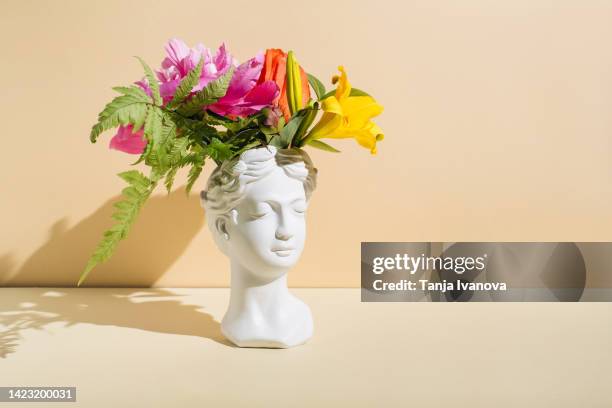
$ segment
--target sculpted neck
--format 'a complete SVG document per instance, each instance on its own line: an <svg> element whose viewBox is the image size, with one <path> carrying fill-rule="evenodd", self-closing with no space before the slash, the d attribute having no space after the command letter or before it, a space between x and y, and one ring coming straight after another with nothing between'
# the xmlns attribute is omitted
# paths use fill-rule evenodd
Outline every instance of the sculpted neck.
<svg viewBox="0 0 612 408"><path fill-rule="evenodd" d="M257 311L265 314L271 308L278 308L290 295L287 286L287 272L283 273L280 277L268 280L263 280L256 277L251 271L244 267L237 261L231 260L231 284L230 303L228 312L232 314L239 314L246 311L253 312Z"/></svg>

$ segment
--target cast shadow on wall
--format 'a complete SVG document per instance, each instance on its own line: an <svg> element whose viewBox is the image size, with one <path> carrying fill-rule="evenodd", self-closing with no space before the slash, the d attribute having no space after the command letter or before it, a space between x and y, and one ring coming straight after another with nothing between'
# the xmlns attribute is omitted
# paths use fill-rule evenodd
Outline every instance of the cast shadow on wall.
<svg viewBox="0 0 612 408"><path fill-rule="evenodd" d="M129 287L151 287L183 253L204 224L204 213L197 198L186 196L184 189L177 189L169 195L153 196L146 202L132 228L128 237L119 244L115 253L110 260L97 266L89 276L83 286ZM8 276L0 276L0 280L6 286L75 286L82 271L95 247L102 237L104 231L112 226L113 203L119 200L119 195L107 201L95 212L73 226L69 226L66 218L59 219L50 229L47 241L28 258L17 272ZM2 274L9 274L10 255L4 255Z"/></svg>
<svg viewBox="0 0 612 408"><path fill-rule="evenodd" d="M199 306L184 304L182 296L165 289L109 289L98 291L84 288L77 291L67 292L60 289L24 288L17 291L15 296L0 297L0 359L16 351L24 331L31 329L45 330L49 324L62 322L67 326L82 323L132 328L162 333L203 337L231 347L221 334L220 325L211 315L201 311ZM169 194L151 197L144 206L127 239L120 243L114 256L107 262L100 265L91 273L84 286L127 287L147 287L153 285L182 254L204 224L204 214L198 199L187 198L183 188ZM88 217L69 228L67 218L60 219L51 227L47 241L31 255L14 274L15 262L10 253L0 255L0 279L4 286L75 286L90 255L102 236L103 232L112 225L113 204L119 196L110 199Z"/></svg>

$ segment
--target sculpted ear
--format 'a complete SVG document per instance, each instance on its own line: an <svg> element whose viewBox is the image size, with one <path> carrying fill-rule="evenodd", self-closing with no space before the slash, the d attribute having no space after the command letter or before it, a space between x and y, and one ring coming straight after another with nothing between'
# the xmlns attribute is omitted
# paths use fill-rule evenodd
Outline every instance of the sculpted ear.
<svg viewBox="0 0 612 408"><path fill-rule="evenodd" d="M231 238L230 235L228 225L231 221L235 226L237 223L237 209L233 209L227 214L221 215L216 218L215 223L215 227L216 231L221 237L227 241Z"/></svg>
<svg viewBox="0 0 612 408"><path fill-rule="evenodd" d="M215 221L215 227L216 231L219 235L221 237L226 240L230 239L229 233L227 227L227 218L224 216L219 216Z"/></svg>

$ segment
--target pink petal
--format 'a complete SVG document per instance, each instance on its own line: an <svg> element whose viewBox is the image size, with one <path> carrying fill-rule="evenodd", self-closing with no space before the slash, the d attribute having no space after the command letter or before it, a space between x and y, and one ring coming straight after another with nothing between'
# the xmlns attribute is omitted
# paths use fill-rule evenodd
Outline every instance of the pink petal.
<svg viewBox="0 0 612 408"><path fill-rule="evenodd" d="M176 39L172 39L165 45L167 56L162 63L162 69L157 72L157 77L160 82L160 91L165 103L171 100L180 81L194 69L202 58L204 59L202 73L201 77L198 83L191 91L196 92L201 90L212 81L225 74L234 62L233 59L222 44L213 58L211 50L200 44L190 49L182 40Z"/></svg>
<svg viewBox="0 0 612 408"><path fill-rule="evenodd" d="M225 44L221 44L214 58L214 64L216 67L218 72L225 72L229 69L232 64L232 58L230 54L226 50Z"/></svg>
<svg viewBox="0 0 612 408"><path fill-rule="evenodd" d="M131 124L126 126L120 126L117 133L110 141L109 148L132 154L141 154L146 147L147 141L144 137L144 130L142 129L135 133L132 133L133 127Z"/></svg>
<svg viewBox="0 0 612 408"><path fill-rule="evenodd" d="M217 79L226 73L232 65L233 61L231 55L227 52L224 44L222 44L213 58L211 57L205 65L204 65L199 83L193 88L192 92L197 92L201 90L212 81ZM210 52L208 49L208 56L210 56Z"/></svg>
<svg viewBox="0 0 612 408"><path fill-rule="evenodd" d="M190 55L190 49L183 41L179 39L173 38L166 44L165 49L167 54L167 58L162 62L162 67L167 68L173 65L178 65L185 58Z"/></svg>
<svg viewBox="0 0 612 408"><path fill-rule="evenodd" d="M229 114L231 109L231 105L225 105L218 103L214 103L216 104L210 105L207 108L213 112L218 114L222 116L230 116Z"/></svg>
<svg viewBox="0 0 612 408"><path fill-rule="evenodd" d="M253 58L240 65L236 70L230 82L227 93L222 99L231 100L242 98L254 87L259 77L263 67L264 57L264 53L259 53Z"/></svg>
<svg viewBox="0 0 612 408"><path fill-rule="evenodd" d="M246 104L247 103L251 105L265 107L263 106L271 105L274 99L279 95L279 89L275 81L271 81L266 81L254 87L246 96L244 100Z"/></svg>
<svg viewBox="0 0 612 408"><path fill-rule="evenodd" d="M177 79L176 80L172 80L167 82L161 83L159 87L160 89L160 94L164 100L169 98L171 100L181 80Z"/></svg>
<svg viewBox="0 0 612 408"><path fill-rule="evenodd" d="M279 93L278 85L273 81L266 81L258 85L253 87L242 97L235 98L238 95L227 95L222 98L215 104L208 106L208 109L218 114L233 118L238 117L246 117L254 114L271 105Z"/></svg>
<svg viewBox="0 0 612 408"><path fill-rule="evenodd" d="M152 97L152 92L146 78L143 78L142 80L135 82L135 84L141 87L148 96Z"/></svg>

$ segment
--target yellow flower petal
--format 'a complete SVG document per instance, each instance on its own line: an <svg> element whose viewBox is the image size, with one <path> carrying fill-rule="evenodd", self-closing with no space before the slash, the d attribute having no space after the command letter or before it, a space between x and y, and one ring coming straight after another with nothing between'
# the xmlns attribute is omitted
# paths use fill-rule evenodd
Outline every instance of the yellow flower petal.
<svg viewBox="0 0 612 408"><path fill-rule="evenodd" d="M376 154L376 143L384 137L379 127L372 122L369 122L366 126L358 128L352 128L340 127L335 130L332 135L326 137L337 139L348 138L353 138L362 146L370 150L372 154Z"/></svg>
<svg viewBox="0 0 612 408"><path fill-rule="evenodd" d="M342 124L342 116L332 113L324 113L322 117L319 122L315 125L308 135L308 139L319 139L324 138L333 137L333 135Z"/></svg>
<svg viewBox="0 0 612 408"><path fill-rule="evenodd" d="M316 124L308 135L307 139L333 138L334 139L353 138L362 146L370 150L372 154L376 154L376 143L384 138L383 132L371 119L383 112L383 107L370 96L350 96L351 88L344 67L339 66L340 75L337 80L337 86L335 94L321 101L321 108L324 113L320 121Z"/></svg>
<svg viewBox="0 0 612 408"><path fill-rule="evenodd" d="M330 96L321 101L321 108L324 112L337 114L342 116L343 114L343 108L338 99L334 96Z"/></svg>
<svg viewBox="0 0 612 408"><path fill-rule="evenodd" d="M347 75L343 66L339 66L338 69L341 73L340 77L338 78L336 91L334 96L339 100L349 96L351 91L351 84L349 83Z"/></svg>
<svg viewBox="0 0 612 408"><path fill-rule="evenodd" d="M359 127L364 126L374 117L382 113L383 107L377 103L371 96L355 96L353 97L349 97L343 100L341 104L342 110L342 114L348 118L351 127Z"/></svg>

